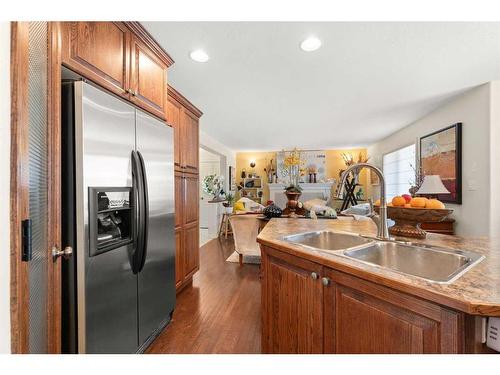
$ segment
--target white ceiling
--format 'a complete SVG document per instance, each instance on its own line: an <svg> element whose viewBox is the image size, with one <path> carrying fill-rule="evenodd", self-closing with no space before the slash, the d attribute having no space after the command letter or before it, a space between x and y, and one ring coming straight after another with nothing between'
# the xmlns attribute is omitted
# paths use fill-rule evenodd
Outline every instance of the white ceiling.
<svg viewBox="0 0 500 375"><path fill-rule="evenodd" d="M169 81L205 113L201 123L204 131L234 150L277 150L296 146L307 149L365 146L383 138L423 116L466 89L500 77L500 23L327 23L273 22L269 23L175 22L143 22L144 26L176 61L169 71ZM299 43L308 35L316 35L324 43L318 51L306 53L299 49ZM211 57L205 64L193 62L188 55L195 48L203 48Z"/></svg>

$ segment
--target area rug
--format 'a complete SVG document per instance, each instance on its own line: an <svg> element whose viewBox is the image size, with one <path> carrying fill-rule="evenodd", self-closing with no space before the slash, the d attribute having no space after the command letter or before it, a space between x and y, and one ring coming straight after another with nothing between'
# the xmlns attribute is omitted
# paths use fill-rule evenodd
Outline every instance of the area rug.
<svg viewBox="0 0 500 375"><path fill-rule="evenodd" d="M244 255L243 258L243 263L250 264L260 264L261 262L261 257L259 253L259 255L255 254L256 255ZM239 254L235 251L225 260L228 262L235 263L239 263Z"/></svg>

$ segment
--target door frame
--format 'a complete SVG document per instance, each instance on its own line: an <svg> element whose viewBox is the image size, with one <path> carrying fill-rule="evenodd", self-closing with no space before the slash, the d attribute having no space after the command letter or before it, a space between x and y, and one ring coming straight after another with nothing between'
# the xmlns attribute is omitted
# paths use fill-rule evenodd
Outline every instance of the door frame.
<svg viewBox="0 0 500 375"><path fill-rule="evenodd" d="M219 174L224 177L224 191L228 192L230 187L230 183L228 180L228 167L227 156L216 150L210 147L200 143L199 148L219 157ZM213 238L217 238L219 226L222 218L223 211L218 204L215 211L215 218L214 229L213 233L208 232L216 237ZM201 161L199 156L199 165L198 172L201 184L201 170L200 165ZM201 217L202 206L201 199L199 199L199 212ZM201 219L199 223L201 225Z"/></svg>
<svg viewBox="0 0 500 375"><path fill-rule="evenodd" d="M11 353L29 353L29 323L28 319L29 301L29 276L28 263L21 261L22 248L21 221L29 217L29 155L28 68L29 22L11 22L11 135L10 228L11 245L10 254L10 264L11 343ZM47 102L48 188L47 261L47 349L49 353L60 353L61 343L61 259L52 261L52 248L61 249L61 205L60 200L61 192L60 147L61 121L60 117L61 73L61 35L59 22L48 22L47 54L48 58L47 70Z"/></svg>

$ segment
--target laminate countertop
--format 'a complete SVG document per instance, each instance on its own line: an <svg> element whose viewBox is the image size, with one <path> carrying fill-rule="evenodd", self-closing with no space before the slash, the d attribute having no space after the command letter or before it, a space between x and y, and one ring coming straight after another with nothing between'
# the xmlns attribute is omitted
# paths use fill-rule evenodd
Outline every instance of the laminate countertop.
<svg viewBox="0 0 500 375"><path fill-rule="evenodd" d="M369 219L357 221L349 217L340 217L336 220L287 219L283 218L272 219L259 234L257 240L261 244L279 250L382 285L473 315L492 316L500 316L500 239L491 239L482 237L472 238L428 233L426 239L420 240L404 238L401 240L454 249L469 250L482 254L485 258L457 279L449 284L434 283L420 278L361 262L343 255L341 251L329 252L310 249L282 240L287 235L322 230L342 231L371 236L375 236L377 229L375 224Z"/></svg>

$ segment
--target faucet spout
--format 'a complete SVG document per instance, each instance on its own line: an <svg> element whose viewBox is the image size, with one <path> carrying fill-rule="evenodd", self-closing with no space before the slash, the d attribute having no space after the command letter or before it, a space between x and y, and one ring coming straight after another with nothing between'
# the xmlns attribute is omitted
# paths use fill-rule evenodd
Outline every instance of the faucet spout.
<svg viewBox="0 0 500 375"><path fill-rule="evenodd" d="M386 240L390 239L387 223L387 204L385 196L385 179L383 174L381 170L375 166L369 163L358 163L352 165L345 170L342 175L339 182L339 187L337 193L337 197L341 198L343 190L344 185L346 181L347 177L353 170L358 169L367 168L371 170L379 177L380 183L380 201L379 214L377 219L375 219L375 215L370 215L372 219L376 222L378 230L377 234L377 238L382 240Z"/></svg>

